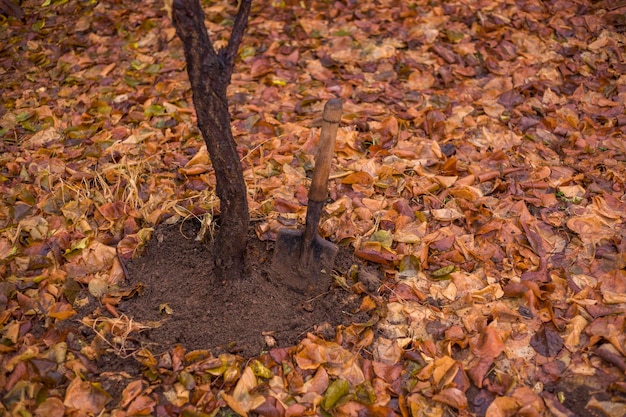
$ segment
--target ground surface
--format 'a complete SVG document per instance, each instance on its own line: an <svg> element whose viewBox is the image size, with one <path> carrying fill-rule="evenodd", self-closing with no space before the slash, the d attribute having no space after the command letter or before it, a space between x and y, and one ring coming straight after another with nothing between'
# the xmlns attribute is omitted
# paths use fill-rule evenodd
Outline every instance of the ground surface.
<svg viewBox="0 0 626 417"><path fill-rule="evenodd" d="M251 238L248 245L250 264L247 276L216 279L212 269L212 252L209 245L194 240L199 228L192 220L182 225L174 225L157 230L157 236L148 243L145 254L127 265L131 286L142 286L140 293L120 305L119 309L139 322L163 320L161 327L142 333L147 337L140 342L153 346L155 351L165 352L179 344L190 350L203 349L211 350L215 355L226 352L237 353L249 358L275 347L287 347L295 345L310 332L321 334L332 340L335 335L335 326L356 321L361 299L357 295L332 284L331 277L326 277L326 292L311 294L301 294L286 287L272 270L273 243ZM357 263L367 269L344 248L336 263L336 269L344 272Z"/></svg>
<svg viewBox="0 0 626 417"><path fill-rule="evenodd" d="M272 267L274 242L262 242L252 235L248 243L249 265L246 276L230 277L228 281L216 279L212 267L213 252L211 243L195 240L201 225L193 219L176 224L160 226L140 256L126 264L128 279L120 291L128 296L118 306L117 311L138 323L145 323L146 327L103 348L96 361L99 382L115 398L119 398L124 386L117 377L106 377L106 375L140 375L145 368L131 354L145 346L159 359L174 349L202 352L197 355L237 354L245 358L252 358L270 350L277 351L291 349L310 333L330 340L334 339L337 326L345 327L352 323L364 323L374 318L360 309L362 297L336 284L330 276L322 277L327 291L313 294L296 292L281 284L281 278ZM356 259L347 248L340 248L335 264L335 274L345 274L348 270L359 271L364 291L380 274L376 268ZM69 325L67 329L80 335L72 343L98 344L97 332L91 332ZM89 317L94 315L89 307L78 312Z"/></svg>
<svg viewBox="0 0 626 417"><path fill-rule="evenodd" d="M272 246L280 227L302 225L324 102L338 96L344 102L329 184L329 201L321 216L320 234L345 250L334 280L339 284L321 309L276 285L262 273L225 287L210 278L205 247L183 238L184 256L169 249L182 236L174 225L202 221L208 237L220 214L213 170L195 119L181 44L160 1L21 1L24 17L0 19L0 414L40 416L227 415L446 416L625 416L626 410L626 129L625 3L621 0L501 0L255 1L228 92L233 132L241 158L254 230L251 259L263 271L263 251ZM210 35L217 49L227 42L237 2L204 1ZM248 307L260 308L253 322L276 315L284 324L260 325L247 337L238 326ZM225 333L197 331L196 324L214 318ZM377 266L371 270L350 267L356 258ZM360 315L351 318L353 296L359 294ZM295 321L303 326L287 337L281 331ZM303 321L315 313L336 314L344 325L325 316ZM167 324L187 314L191 317L179 325ZM202 275L208 283L190 287Z"/></svg>

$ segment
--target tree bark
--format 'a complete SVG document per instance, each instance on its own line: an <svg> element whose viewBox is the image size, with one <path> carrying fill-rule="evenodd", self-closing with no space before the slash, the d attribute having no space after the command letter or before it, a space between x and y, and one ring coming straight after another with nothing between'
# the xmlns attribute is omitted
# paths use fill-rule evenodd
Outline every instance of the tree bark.
<svg viewBox="0 0 626 417"><path fill-rule="evenodd" d="M0 0L0 13L6 16L10 16L16 18L14 19L23 20L24 18L24 14L19 4L15 4L12 0Z"/></svg>
<svg viewBox="0 0 626 417"><path fill-rule="evenodd" d="M251 0L241 0L228 45L216 52L211 42L204 21L205 15L198 0L174 0L172 6L172 18L177 34L183 43L188 75L190 80L198 126L206 143L216 177L216 192L220 200L221 214L215 244L215 263L217 276L227 278L241 276L246 268L244 260L249 223L249 215L246 186L240 161L231 129L231 120L226 92L231 80L236 55L246 27L251 4Z"/></svg>

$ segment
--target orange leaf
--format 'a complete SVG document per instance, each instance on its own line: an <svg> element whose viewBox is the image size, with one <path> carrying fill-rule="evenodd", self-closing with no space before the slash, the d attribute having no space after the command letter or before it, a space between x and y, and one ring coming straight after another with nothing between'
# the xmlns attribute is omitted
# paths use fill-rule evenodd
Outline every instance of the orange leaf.
<svg viewBox="0 0 626 417"><path fill-rule="evenodd" d="M312 370L316 369L327 360L325 349L312 341L311 339L307 338L302 341L299 345L294 359L300 368L304 370Z"/></svg>
<svg viewBox="0 0 626 417"><path fill-rule="evenodd" d="M371 175L366 172L362 171L358 171L348 175L340 181L344 184L352 184L371 185L374 180Z"/></svg>
<svg viewBox="0 0 626 417"><path fill-rule="evenodd" d="M491 326L487 326L481 333L478 339L475 339L471 344L472 351L477 357L494 359L502 353L504 349L504 344L499 334L495 328Z"/></svg>
<svg viewBox="0 0 626 417"><path fill-rule="evenodd" d="M355 251L355 255L360 258L373 262L381 264L392 265L397 259L397 255L389 249L384 248L379 242L363 242L359 248Z"/></svg>
<svg viewBox="0 0 626 417"><path fill-rule="evenodd" d="M48 316L60 320L65 320L77 314L73 309L69 303L65 302L56 302L48 312Z"/></svg>
<svg viewBox="0 0 626 417"><path fill-rule="evenodd" d="M119 404L123 407L127 406L144 390L145 386L144 382L141 380L136 380L129 383L123 391L122 394L122 398Z"/></svg>
<svg viewBox="0 0 626 417"><path fill-rule="evenodd" d="M487 410L486 417L512 417L516 415L520 405L517 400L509 397L497 397L491 404Z"/></svg>

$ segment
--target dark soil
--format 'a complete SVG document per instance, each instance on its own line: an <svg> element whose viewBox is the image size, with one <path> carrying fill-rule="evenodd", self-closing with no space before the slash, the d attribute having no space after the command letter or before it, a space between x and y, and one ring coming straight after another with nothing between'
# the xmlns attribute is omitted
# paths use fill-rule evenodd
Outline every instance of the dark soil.
<svg viewBox="0 0 626 417"><path fill-rule="evenodd" d="M142 332L138 341L148 346L153 353L161 353L179 344L187 350L205 349L215 354L230 352L251 358L270 348L295 345L311 331L329 339L334 339L336 325L367 321L368 317L355 317L360 305L360 297L333 284L329 277L325 291L316 294L302 295L281 284L281 278L273 275L271 265L274 242L262 242L251 234L248 243L249 274L244 277L214 277L212 245L194 241L200 226L192 220L180 224L160 227L156 229L142 256L128 263L127 268L131 287L140 284L144 291L119 305L119 310L137 322L162 321L162 327ZM369 268L355 259L350 250L341 247L334 266L336 271L345 272L356 262L360 268Z"/></svg>

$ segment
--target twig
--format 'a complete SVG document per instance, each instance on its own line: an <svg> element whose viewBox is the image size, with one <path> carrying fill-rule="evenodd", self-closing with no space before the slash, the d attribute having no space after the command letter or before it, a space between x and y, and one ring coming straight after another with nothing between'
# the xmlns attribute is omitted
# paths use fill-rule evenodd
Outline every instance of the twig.
<svg viewBox="0 0 626 417"><path fill-rule="evenodd" d="M489 171L478 175L471 174L456 181L456 184L465 185L472 185L476 183L480 184L487 181L513 173L525 170L528 168L526 167L519 167L517 168L508 168L500 170Z"/></svg>
<svg viewBox="0 0 626 417"><path fill-rule="evenodd" d="M123 261L119 252L119 250L117 246L115 248L117 257L119 262L121 266L126 280L129 281L130 281L130 279L129 274L124 262Z"/></svg>

